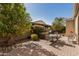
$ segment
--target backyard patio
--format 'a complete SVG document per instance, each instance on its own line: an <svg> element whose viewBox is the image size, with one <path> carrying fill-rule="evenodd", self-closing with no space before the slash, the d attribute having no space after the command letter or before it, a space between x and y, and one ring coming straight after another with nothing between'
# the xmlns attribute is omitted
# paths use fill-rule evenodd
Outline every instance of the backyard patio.
<svg viewBox="0 0 79 59"><path fill-rule="evenodd" d="M57 17L57 15L53 20L52 17L49 21L45 19L46 20L40 19L34 21L32 18L32 17L29 12L26 12L26 10L28 10L25 5L26 4L17 4L13 3L15 4L0 4L1 10L0 16L2 20L0 20L0 56L78 56L79 54L79 45L78 47L79 41L79 25L78 27L79 23L79 4L74 4L74 17L70 18ZM57 13L56 11L56 13L60 15L62 13ZM52 15L54 13L48 13ZM33 16L36 12L36 10L34 14L33 12ZM49 16L50 19L50 16L48 14L46 15ZM46 14L46 13L47 12L43 13L44 14ZM43 8L46 9L42 11L44 11L47 9ZM60 10L62 10L61 7ZM52 8L51 12L53 10ZM63 12L62 16L64 14ZM43 16L47 17L45 15ZM60 6L62 6L61 4ZM36 15L38 15L37 13ZM53 7L53 4L52 5Z"/></svg>
<svg viewBox="0 0 79 59"><path fill-rule="evenodd" d="M64 37L59 40L61 40L64 42L60 42L55 44L50 45L51 43L51 42L43 40L39 41L39 43L43 48L49 50L47 51L52 51L55 55L60 56L78 56L79 54L79 46L75 44L71 45L73 44L69 44L69 42L68 42L66 37Z"/></svg>

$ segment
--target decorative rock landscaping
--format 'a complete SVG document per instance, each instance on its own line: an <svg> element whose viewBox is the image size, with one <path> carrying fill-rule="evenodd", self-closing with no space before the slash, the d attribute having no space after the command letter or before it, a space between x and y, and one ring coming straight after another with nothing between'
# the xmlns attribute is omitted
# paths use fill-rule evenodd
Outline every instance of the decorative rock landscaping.
<svg viewBox="0 0 79 59"><path fill-rule="evenodd" d="M31 41L27 42L21 44L17 44L15 49L14 47L11 51L10 51L6 53L4 52L5 53L0 53L0 55L7 56L54 56L56 55L52 52L47 51L47 50L42 48L38 43Z"/></svg>

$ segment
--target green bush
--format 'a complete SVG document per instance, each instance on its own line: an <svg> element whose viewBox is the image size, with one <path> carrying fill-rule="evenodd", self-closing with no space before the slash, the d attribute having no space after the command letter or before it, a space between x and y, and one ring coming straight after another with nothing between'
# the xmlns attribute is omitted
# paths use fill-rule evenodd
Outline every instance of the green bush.
<svg viewBox="0 0 79 59"><path fill-rule="evenodd" d="M38 35L36 34L32 34L31 37L32 40L35 41L39 40L38 37Z"/></svg>
<svg viewBox="0 0 79 59"><path fill-rule="evenodd" d="M25 33L26 35L27 30L28 32L30 28L31 30L31 18L29 14L27 13L29 12L26 12L24 4L16 3L9 3L11 4L7 3L9 4L2 3L4 4L0 4L0 39L4 39L3 40L3 42L0 40L0 44L1 43L5 43L5 45L8 45L8 41L10 40L14 40L10 42L12 43L15 39L12 38L18 37L22 37Z"/></svg>
<svg viewBox="0 0 79 59"><path fill-rule="evenodd" d="M34 27L33 28L33 33L37 34L39 39L40 38L41 38L42 35L41 35L44 31L45 33L45 28L40 26L36 26Z"/></svg>

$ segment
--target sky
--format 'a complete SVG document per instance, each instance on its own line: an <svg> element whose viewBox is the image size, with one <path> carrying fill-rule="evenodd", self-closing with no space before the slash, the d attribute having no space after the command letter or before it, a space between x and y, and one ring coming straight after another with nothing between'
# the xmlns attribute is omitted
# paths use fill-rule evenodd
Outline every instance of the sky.
<svg viewBox="0 0 79 59"><path fill-rule="evenodd" d="M25 4L26 10L30 15L32 19L32 21L43 20L45 23L51 25L49 24L53 24L52 23L56 17L58 17L71 18L73 15L73 4L69 3L27 3Z"/></svg>

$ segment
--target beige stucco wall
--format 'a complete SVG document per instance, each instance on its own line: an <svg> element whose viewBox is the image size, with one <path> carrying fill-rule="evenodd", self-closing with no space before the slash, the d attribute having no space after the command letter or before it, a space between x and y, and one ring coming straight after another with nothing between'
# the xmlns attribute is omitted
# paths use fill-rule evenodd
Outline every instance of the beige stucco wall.
<svg viewBox="0 0 79 59"><path fill-rule="evenodd" d="M77 43L79 44L79 12L75 18L75 31Z"/></svg>

